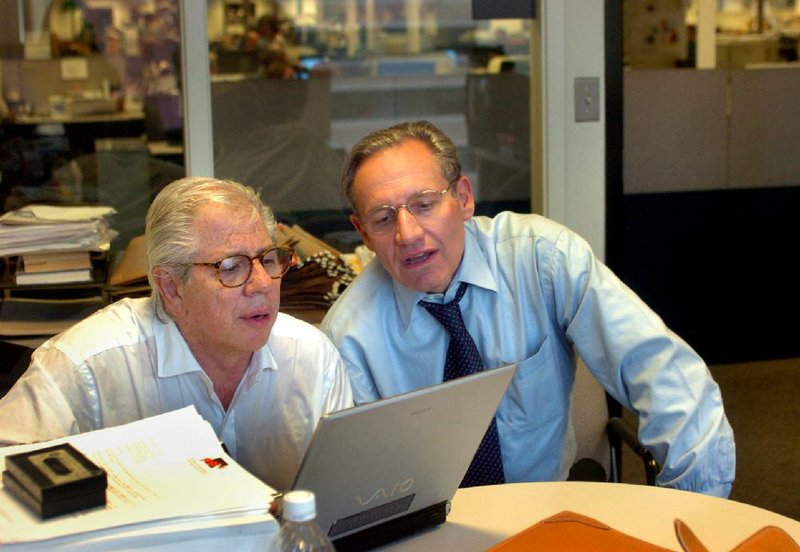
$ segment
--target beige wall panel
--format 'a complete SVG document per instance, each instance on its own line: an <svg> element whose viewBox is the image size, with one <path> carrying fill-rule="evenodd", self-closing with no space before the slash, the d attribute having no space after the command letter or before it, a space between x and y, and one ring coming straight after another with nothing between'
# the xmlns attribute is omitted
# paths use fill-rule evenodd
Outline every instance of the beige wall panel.
<svg viewBox="0 0 800 552"><path fill-rule="evenodd" d="M725 96L726 72L713 70L642 70L626 72L624 76L624 157L623 176L625 193L646 193L719 189L726 187L726 129Z"/></svg>
<svg viewBox="0 0 800 552"><path fill-rule="evenodd" d="M731 188L749 188L800 185L800 67L783 69L752 69L731 71L731 165L730 184Z"/></svg>

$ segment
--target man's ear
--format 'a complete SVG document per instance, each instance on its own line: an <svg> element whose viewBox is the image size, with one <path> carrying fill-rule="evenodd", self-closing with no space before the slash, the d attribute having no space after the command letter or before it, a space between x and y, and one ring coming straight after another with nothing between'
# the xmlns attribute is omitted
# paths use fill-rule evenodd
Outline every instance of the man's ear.
<svg viewBox="0 0 800 552"><path fill-rule="evenodd" d="M462 175L456 183L456 195L460 205L463 215L463 220L466 221L474 215L475 209L475 202L471 182L468 176Z"/></svg>
<svg viewBox="0 0 800 552"><path fill-rule="evenodd" d="M172 315L181 312L183 304L184 292L184 284L174 275L172 271L165 267L155 267L152 272L154 277L154 281L159 293L163 300L166 311Z"/></svg>
<svg viewBox="0 0 800 552"><path fill-rule="evenodd" d="M356 214L351 214L349 218L352 224L359 233L363 241L367 248L372 249L369 236L358 218Z"/></svg>

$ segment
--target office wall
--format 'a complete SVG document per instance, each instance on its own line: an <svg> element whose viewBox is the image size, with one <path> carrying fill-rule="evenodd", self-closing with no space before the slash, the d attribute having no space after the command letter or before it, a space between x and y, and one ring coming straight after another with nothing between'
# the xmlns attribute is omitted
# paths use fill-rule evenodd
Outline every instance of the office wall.
<svg viewBox="0 0 800 552"><path fill-rule="evenodd" d="M543 194L544 214L568 226L586 238L601 259L605 256L605 124L603 119L605 58L604 45L605 34L604 3L599 1L588 2L579 0L543 0L540 7L542 35L542 69L543 95L542 102ZM583 77L599 77L601 121L576 123L574 109L574 80Z"/></svg>
<svg viewBox="0 0 800 552"><path fill-rule="evenodd" d="M672 328L698 350L708 363L728 363L800 356L795 324L782 322L800 309L800 296L793 267L794 258L800 246L800 234L796 220L800 202L800 68L768 69L630 71L624 76L624 180L622 257L618 273Z"/></svg>
<svg viewBox="0 0 800 552"><path fill-rule="evenodd" d="M626 194L800 186L800 98L800 66L787 68L629 71L624 77L624 190Z"/></svg>

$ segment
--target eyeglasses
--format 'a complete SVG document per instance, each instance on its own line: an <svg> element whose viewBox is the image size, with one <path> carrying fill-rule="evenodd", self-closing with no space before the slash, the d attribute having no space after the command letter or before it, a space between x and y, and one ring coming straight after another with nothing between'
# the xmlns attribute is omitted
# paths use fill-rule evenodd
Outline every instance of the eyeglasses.
<svg viewBox="0 0 800 552"><path fill-rule="evenodd" d="M253 261L258 260L267 274L273 279L281 278L292 266L293 250L287 247L273 247L252 257L241 254L228 257L213 263L186 263L190 265L209 266L216 269L219 281L223 286L231 288L242 286L249 280L252 272Z"/></svg>
<svg viewBox="0 0 800 552"><path fill-rule="evenodd" d="M375 234L383 234L391 231L395 226L399 211L404 208L417 219L423 219L431 217L436 214L444 196L452 187L456 181L452 181L444 190L424 190L414 194L408 199L406 204L397 206L385 205L372 209L361 219L368 233Z"/></svg>

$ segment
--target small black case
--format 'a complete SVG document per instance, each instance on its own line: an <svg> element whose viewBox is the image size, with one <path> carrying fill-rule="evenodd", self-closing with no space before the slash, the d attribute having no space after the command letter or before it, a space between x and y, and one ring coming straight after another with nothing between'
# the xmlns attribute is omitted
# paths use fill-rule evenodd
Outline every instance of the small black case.
<svg viewBox="0 0 800 552"><path fill-rule="evenodd" d="M61 444L7 456L5 461L6 468L2 475L4 487L43 519L49 518L87 508L106 505L107 473L69 443Z"/></svg>

